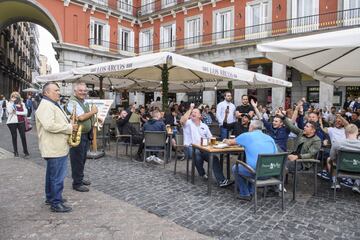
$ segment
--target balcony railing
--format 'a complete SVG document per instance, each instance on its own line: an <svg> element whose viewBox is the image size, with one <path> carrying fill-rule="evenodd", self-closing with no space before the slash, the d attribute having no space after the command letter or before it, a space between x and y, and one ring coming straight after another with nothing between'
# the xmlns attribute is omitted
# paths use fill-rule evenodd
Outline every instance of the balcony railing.
<svg viewBox="0 0 360 240"><path fill-rule="evenodd" d="M90 48L97 49L95 50L105 51L118 52L125 55L130 55L134 53L135 53L135 48L134 46L126 45L121 44L107 41L91 38L90 37L89 42Z"/></svg>
<svg viewBox="0 0 360 240"><path fill-rule="evenodd" d="M118 0L114 1L108 0L91 0L94 5L98 7L108 8L111 10L121 11L122 12L127 13L135 17L140 16L141 16L159 11L165 9L169 8L173 6L184 2L184 0L158 0L152 1L146 4L140 5L142 6L137 7L125 0ZM131 1L134 2L135 0Z"/></svg>
<svg viewBox="0 0 360 240"><path fill-rule="evenodd" d="M177 39L169 42L162 42L157 44L153 44L136 48L128 46L122 46L118 43L107 42L94 39L89 39L90 46L96 49L107 51L118 52L143 53L163 51L174 51L204 47L208 47L217 45L226 44L251 40L255 40L269 37L289 35L295 35L301 33L322 30L349 27L360 26L360 8L328 13L278 21L223 31L215 32L209 34L193 36L188 38Z"/></svg>

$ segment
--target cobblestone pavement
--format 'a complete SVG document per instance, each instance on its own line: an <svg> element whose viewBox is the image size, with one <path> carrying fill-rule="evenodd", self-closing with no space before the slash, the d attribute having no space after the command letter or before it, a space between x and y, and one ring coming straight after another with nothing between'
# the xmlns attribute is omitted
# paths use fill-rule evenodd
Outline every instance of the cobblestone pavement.
<svg viewBox="0 0 360 240"><path fill-rule="evenodd" d="M197 177L195 186L186 181L184 162L181 162L178 168L180 172L174 176L172 171L173 163L168 164L165 169L161 166L145 165L133 162L126 157L117 159L113 158L114 143L111 150L103 159L89 160L86 165L86 175L93 182L90 193L95 189L116 198L194 231L218 239L360 239L359 208L359 195L355 195L348 189L342 189L338 194L337 202L332 201L332 192L329 187L329 183L319 180L319 191L316 197L312 196L313 179L306 176L300 177L297 202L291 201L291 184L285 187L289 190L286 195L285 212L281 211L281 201L279 197L268 197L264 199L260 197L258 210L256 214L253 213L253 203L244 203L234 198L233 188L221 189L214 185L212 196L206 196L206 183ZM33 130L28 136L32 156L31 161L44 166L44 161L39 158L35 133ZM6 128L0 127L0 135L9 140L9 134ZM11 150L11 144L7 141L0 141L0 147ZM98 207L103 207L100 203Z"/></svg>

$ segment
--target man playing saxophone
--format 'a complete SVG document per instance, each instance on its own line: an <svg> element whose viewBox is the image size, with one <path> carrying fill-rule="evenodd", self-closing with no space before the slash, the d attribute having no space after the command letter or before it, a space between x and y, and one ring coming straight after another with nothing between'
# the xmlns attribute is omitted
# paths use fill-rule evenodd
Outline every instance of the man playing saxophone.
<svg viewBox="0 0 360 240"><path fill-rule="evenodd" d="M70 158L72 174L73 182L73 189L80 192L88 192L89 188L83 185L91 185L90 181L84 179L84 170L86 159L88 149L89 150L92 126L94 121L94 116L98 111L97 107L93 105L90 110L89 104L85 103L85 99L87 95L87 88L85 82L75 82L74 85L74 95L70 99L67 105L67 112L72 113L75 106L76 108L76 112L77 122L81 128L81 139L79 145L70 148Z"/></svg>
<svg viewBox="0 0 360 240"><path fill-rule="evenodd" d="M43 98L39 105L35 115L36 115L36 123L39 142L39 147L42 157L47 161L45 189L46 199L46 204L51 204L51 210L55 212L68 212L72 210L72 208L65 205L64 202L66 201L62 196L67 167L67 159L69 151L68 138L72 131L77 129L77 124L71 123L63 109L62 109L58 103L60 96L59 86L54 82L49 82L44 85L43 90Z"/></svg>

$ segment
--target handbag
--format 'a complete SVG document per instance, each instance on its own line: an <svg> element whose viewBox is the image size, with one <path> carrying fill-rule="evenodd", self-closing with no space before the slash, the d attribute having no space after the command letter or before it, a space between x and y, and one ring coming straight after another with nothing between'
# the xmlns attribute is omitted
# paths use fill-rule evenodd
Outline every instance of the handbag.
<svg viewBox="0 0 360 240"><path fill-rule="evenodd" d="M30 121L26 116L25 118L25 132L27 132L31 130L32 130L32 126Z"/></svg>

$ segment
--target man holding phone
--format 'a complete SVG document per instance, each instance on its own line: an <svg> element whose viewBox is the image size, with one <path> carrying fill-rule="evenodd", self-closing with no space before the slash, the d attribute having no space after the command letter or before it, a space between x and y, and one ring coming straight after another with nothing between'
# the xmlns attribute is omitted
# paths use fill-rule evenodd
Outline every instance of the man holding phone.
<svg viewBox="0 0 360 240"><path fill-rule="evenodd" d="M232 95L230 91L226 91L228 92L225 92L225 99L217 105L216 116L219 123L221 137L220 135L221 140L228 138L229 132L227 128L224 125L225 116L227 116L226 121L227 119L227 124L231 124L231 123L235 122L235 114L234 116L235 110L235 105L231 102L232 98Z"/></svg>

